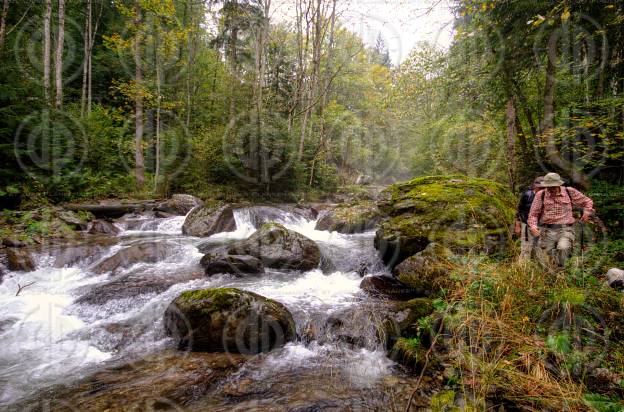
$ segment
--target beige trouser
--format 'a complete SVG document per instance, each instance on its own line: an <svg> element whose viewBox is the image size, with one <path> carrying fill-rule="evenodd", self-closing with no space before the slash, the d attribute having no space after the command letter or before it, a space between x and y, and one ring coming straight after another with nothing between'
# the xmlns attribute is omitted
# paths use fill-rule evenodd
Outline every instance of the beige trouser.
<svg viewBox="0 0 624 412"><path fill-rule="evenodd" d="M539 244L543 258L548 260L548 255L552 257L559 266L564 266L571 254L575 238L575 230L573 225L560 228L552 228L540 227L540 237Z"/></svg>
<svg viewBox="0 0 624 412"><path fill-rule="evenodd" d="M533 234L531 233L530 229L526 223L521 223L521 232L520 236L521 240L521 246L519 260L526 260L530 259L534 256L536 252L537 240Z"/></svg>

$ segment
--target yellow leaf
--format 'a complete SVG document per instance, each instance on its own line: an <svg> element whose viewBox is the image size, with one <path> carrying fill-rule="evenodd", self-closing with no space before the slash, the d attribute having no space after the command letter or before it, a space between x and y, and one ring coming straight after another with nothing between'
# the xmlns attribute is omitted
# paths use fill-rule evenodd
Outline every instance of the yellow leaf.
<svg viewBox="0 0 624 412"><path fill-rule="evenodd" d="M562 22L564 22L568 21L570 17L570 13L569 9L566 8L562 14L561 17Z"/></svg>

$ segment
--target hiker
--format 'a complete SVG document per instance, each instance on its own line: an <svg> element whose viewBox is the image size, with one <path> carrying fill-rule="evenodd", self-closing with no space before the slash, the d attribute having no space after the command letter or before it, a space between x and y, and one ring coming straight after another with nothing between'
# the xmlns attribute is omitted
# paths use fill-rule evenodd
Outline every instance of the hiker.
<svg viewBox="0 0 624 412"><path fill-rule="evenodd" d="M560 175L556 173L548 173L544 178L541 185L544 189L540 191L534 199L529 213L528 224L533 235L539 238L539 244L543 258L553 256L559 266L564 266L571 253L575 237L573 206L582 207L583 211L581 219L584 222L588 221L593 211L593 201L579 191L571 187L565 187Z"/></svg>
<svg viewBox="0 0 624 412"><path fill-rule="evenodd" d="M532 203L537 192L542 189L541 184L544 178L543 176L539 176L534 180L532 185L521 196L517 209L514 233L521 237L521 247L519 259L524 260L530 259L535 253L535 248L537 244L537 240L530 231L527 222Z"/></svg>

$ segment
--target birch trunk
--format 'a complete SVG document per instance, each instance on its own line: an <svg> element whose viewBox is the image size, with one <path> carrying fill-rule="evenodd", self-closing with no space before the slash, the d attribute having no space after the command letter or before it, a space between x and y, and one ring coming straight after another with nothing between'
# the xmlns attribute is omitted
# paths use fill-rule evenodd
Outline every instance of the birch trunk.
<svg viewBox="0 0 624 412"><path fill-rule="evenodd" d="M9 6L9 0L4 0L3 5L2 12L0 20L0 51L3 50L4 43L6 30L6 19L8 14Z"/></svg>
<svg viewBox="0 0 624 412"><path fill-rule="evenodd" d="M135 2L135 18L134 22L137 32L135 35L134 44L135 80L136 84L135 107L135 172L136 184L139 189L143 188L145 179L144 172L143 139L143 99L141 87L142 87L142 73L141 50L142 37L141 30L141 8L138 0Z"/></svg>
<svg viewBox="0 0 624 412"><path fill-rule="evenodd" d="M65 0L58 0L58 33L56 49L55 64L55 81L56 87L55 108L60 109L62 105L63 95L63 61L64 39L65 9Z"/></svg>
<svg viewBox="0 0 624 412"><path fill-rule="evenodd" d="M45 0L45 4L46 6L44 14L44 34L43 57L43 78L44 98L47 105L50 105L50 70L51 48L51 30L50 26L52 7L51 0Z"/></svg>

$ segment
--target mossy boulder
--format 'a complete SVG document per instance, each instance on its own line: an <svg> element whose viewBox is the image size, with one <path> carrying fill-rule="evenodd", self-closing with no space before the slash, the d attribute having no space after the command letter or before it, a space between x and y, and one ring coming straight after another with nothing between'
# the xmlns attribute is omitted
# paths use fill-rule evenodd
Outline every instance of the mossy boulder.
<svg viewBox="0 0 624 412"><path fill-rule="evenodd" d="M92 222L87 233L92 234L100 234L112 236L116 236L121 230L111 222L106 220L101 219L97 219Z"/></svg>
<svg viewBox="0 0 624 412"><path fill-rule="evenodd" d="M297 270L310 270L318 267L320 260L320 252L319 248L314 241L277 223L266 223L246 240L240 241L235 243L228 248L228 254L233 255L251 255L261 260L265 267L280 269Z"/></svg>
<svg viewBox="0 0 624 412"><path fill-rule="evenodd" d="M512 193L501 184L485 179L462 176L428 176L394 184L383 191L377 207L387 217L380 225L375 238L375 245L387 265L394 267L408 257L422 250L431 242L436 242L457 253L475 251L496 254L506 251L511 242L509 230L514 217L515 199Z"/></svg>
<svg viewBox="0 0 624 412"><path fill-rule="evenodd" d="M390 351L389 356L391 359L411 370L420 371L424 367L426 360L426 353L427 351L422 345L418 338L404 338L402 337L397 340Z"/></svg>
<svg viewBox="0 0 624 412"><path fill-rule="evenodd" d="M201 207L197 207L188 214L182 227L183 234L191 236L202 237L207 237L217 233L226 232L231 232L236 230L236 224L233 212L234 210L230 204L207 204Z"/></svg>
<svg viewBox="0 0 624 412"><path fill-rule="evenodd" d="M219 288L188 291L181 294L170 304L164 315L165 332L176 341L179 349L189 349L193 351L220 352L230 352L248 354L266 352L283 345L296 337L295 321L289 311L280 303L254 293L232 288Z"/></svg>
<svg viewBox="0 0 624 412"><path fill-rule="evenodd" d="M321 212L315 227L316 230L320 230L335 231L347 234L364 232L375 228L381 219L381 213L378 208L376 203L372 201L363 201L355 203L343 204L339 205L333 208L329 208Z"/></svg>
<svg viewBox="0 0 624 412"><path fill-rule="evenodd" d="M450 250L434 242L429 244L424 250L406 259L394 268L393 273L400 281L413 288L421 290L428 296L435 295L443 289L448 288L452 285L449 275L452 269L452 254Z"/></svg>

